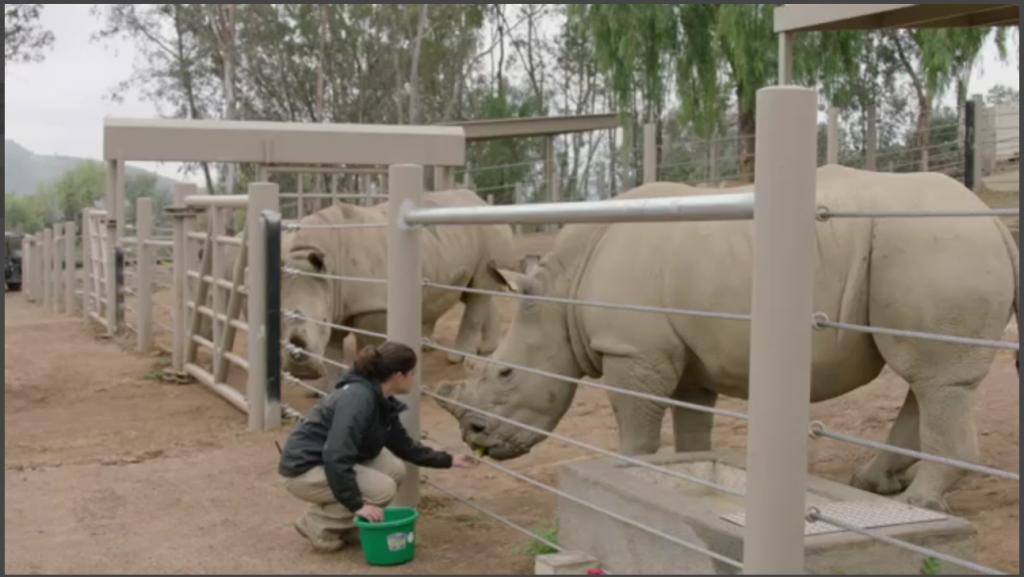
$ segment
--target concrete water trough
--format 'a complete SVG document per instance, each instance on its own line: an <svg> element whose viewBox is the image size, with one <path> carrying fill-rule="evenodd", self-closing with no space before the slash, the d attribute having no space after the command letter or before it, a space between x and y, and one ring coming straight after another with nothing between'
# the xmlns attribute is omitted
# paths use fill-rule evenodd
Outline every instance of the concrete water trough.
<svg viewBox="0 0 1024 577"><path fill-rule="evenodd" d="M743 560L743 498L614 459L604 458L562 465L559 472L560 488L572 495L735 560ZM676 574L736 574L736 569L563 498L558 503L559 536L563 547L592 554L611 573ZM807 507L817 507L821 513L855 526L875 528L879 533L969 560L975 559L976 531L965 519L918 508L819 477L808 477ZM807 574L920 574L925 557L821 522L807 523L805 527ZM747 479L743 458L736 452L702 452L678 454L660 454L642 458L647 462L692 475L744 493ZM939 573L964 574L964 569L939 562Z"/></svg>

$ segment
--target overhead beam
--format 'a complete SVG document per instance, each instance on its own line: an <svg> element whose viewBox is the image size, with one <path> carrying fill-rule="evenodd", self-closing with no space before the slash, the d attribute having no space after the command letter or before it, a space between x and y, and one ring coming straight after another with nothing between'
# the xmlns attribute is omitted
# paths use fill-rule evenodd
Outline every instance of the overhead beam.
<svg viewBox="0 0 1024 577"><path fill-rule="evenodd" d="M153 120L109 118L104 120L104 158L110 160L193 162L199 161L222 162L305 164L335 164L340 163L382 165L409 163L438 166L462 166L465 161L465 133L458 126L413 126L279 122L159 119Z"/></svg>
<svg viewBox="0 0 1024 577"><path fill-rule="evenodd" d="M774 27L776 32L787 32L821 30L863 30L897 28L916 28L1015 25L1019 24L1019 13L1017 4L999 4L964 3L954 4L795 4L778 7L774 13Z"/></svg>
<svg viewBox="0 0 1024 577"><path fill-rule="evenodd" d="M465 130L466 141L475 141L504 138L554 135L617 128L621 126L621 119L617 113L574 116L558 116L534 118L512 118L475 120L444 123L442 126L457 126Z"/></svg>

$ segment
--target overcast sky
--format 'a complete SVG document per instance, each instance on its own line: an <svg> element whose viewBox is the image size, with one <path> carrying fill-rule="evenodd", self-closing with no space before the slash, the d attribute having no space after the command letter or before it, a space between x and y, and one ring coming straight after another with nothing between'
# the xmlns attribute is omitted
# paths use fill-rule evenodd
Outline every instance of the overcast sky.
<svg viewBox="0 0 1024 577"><path fill-rule="evenodd" d="M56 35L54 45L41 63L5 65L5 136L38 153L100 158L102 151L102 121L105 116L148 118L157 117L156 106L142 100L137 93L123 94L123 102L114 103L108 97L109 91L118 83L130 76L136 53L132 44L125 41L93 42L90 37L100 28L99 18L90 13L90 5L46 5L42 12L42 24ZM973 71L971 91L984 93L997 83L1019 88L1019 74L1015 57L1011 54L1009 63L999 63L994 45L990 42L985 48L981 62ZM177 164L131 163L157 170L161 174L180 178ZM1010 39L1010 51L1018 50L1015 39Z"/></svg>

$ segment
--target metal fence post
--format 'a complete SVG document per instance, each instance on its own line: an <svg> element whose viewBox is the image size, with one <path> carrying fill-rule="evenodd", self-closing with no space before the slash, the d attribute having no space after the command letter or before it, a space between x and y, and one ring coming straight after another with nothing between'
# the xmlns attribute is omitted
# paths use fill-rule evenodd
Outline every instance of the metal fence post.
<svg viewBox="0 0 1024 577"><path fill-rule="evenodd" d="M21 263L22 269L22 289L28 302L35 302L34 289L32 284L33 246L32 248L33 240L31 235L25 235L22 239Z"/></svg>
<svg viewBox="0 0 1024 577"><path fill-rule="evenodd" d="M73 315L75 312L75 297L76 273L75 250L76 225L73 220L65 223L64 228L65 243L64 266L64 293L66 314Z"/></svg>
<svg viewBox="0 0 1024 577"><path fill-rule="evenodd" d="M829 107L827 114L827 145L826 164L839 164L839 141L838 118L838 109L835 107Z"/></svg>
<svg viewBox="0 0 1024 577"><path fill-rule="evenodd" d="M403 211L418 205L422 194L423 170L421 166L404 164L389 166L389 193L387 287L387 332L389 340L405 344L413 349L420 359L415 371L412 391L403 398L409 409L401 415L403 424L413 439L420 439L420 392L422 357L422 271L421 266L420 229L404 225ZM403 506L415 507L418 502L419 473L417 467L410 467L396 497L396 503Z"/></svg>
<svg viewBox="0 0 1024 577"><path fill-rule="evenodd" d="M266 245L266 231L261 221L263 211L279 211L279 185L272 183L249 183L246 222L248 249L248 272L245 282L247 293L247 320L249 328L247 342L249 367L247 381L246 394L249 411L248 416L249 430L273 429L280 425L280 406L268 401L267 380L265 352L276 343L268 343L267 326L266 275L281 273L267 270Z"/></svg>
<svg viewBox="0 0 1024 577"><path fill-rule="evenodd" d="M643 183L649 183L657 181L657 146L656 142L657 128L655 123L645 123L643 131Z"/></svg>
<svg viewBox="0 0 1024 577"><path fill-rule="evenodd" d="M91 244L92 240L90 232L90 209L83 209L81 217L82 258L83 276L81 307L82 316L87 319L92 306L92 284L93 276L92 249Z"/></svg>
<svg viewBox="0 0 1024 577"><path fill-rule="evenodd" d="M173 191L172 215L173 219L173 258L172 271L173 277L172 300L173 343L172 352L172 370L178 375L185 375L186 321L188 314L186 307L186 296L188 288L188 243L186 222L188 218L186 211L185 198L196 193L197 187L193 184L176 184Z"/></svg>
<svg viewBox="0 0 1024 577"><path fill-rule="evenodd" d="M115 329L113 332L117 333L124 324L125 312L124 272L125 264L125 251L120 247L114 247L114 264L113 268L114 284L115 288L114 293L116 296L113 308L115 321L114 325Z"/></svg>
<svg viewBox="0 0 1024 577"><path fill-rule="evenodd" d="M44 310L49 312L51 308L51 302L53 295L51 278L52 274L52 265L51 261L52 257L53 233L52 229L48 228L44 228L42 232L43 243L42 274L42 302Z"/></svg>
<svg viewBox="0 0 1024 577"><path fill-rule="evenodd" d="M984 109L984 102L981 95L974 95L971 100L967 102L967 113L966 117L968 124L967 135L970 145L969 151L965 145L965 180L970 174L970 182L967 186L976 192L980 191L982 183L982 138L979 136L984 134L980 117L981 113Z"/></svg>
<svg viewBox="0 0 1024 577"><path fill-rule="evenodd" d="M108 334L115 335L119 332L120 327L118 323L119 317L119 290L120 286L117 279L117 235L116 222L113 218L113 206L107 212L107 220L105 224L105 231L100 232L105 235L104 242L100 242L105 255L106 265L105 269L106 283L106 299L107 303L105 319L107 323Z"/></svg>
<svg viewBox="0 0 1024 577"><path fill-rule="evenodd" d="M152 264L152 248L146 244L152 235L153 212L152 211L152 198L137 198L135 211L137 270L136 278L137 282L136 291L136 315L137 351L142 352L148 352L152 346Z"/></svg>
<svg viewBox="0 0 1024 577"><path fill-rule="evenodd" d="M755 174L754 262L752 306L749 420L747 456L746 513L744 541L744 569L747 574L798 573L804 572L804 533L810 381L814 251L815 241L816 92L812 89L780 85L757 91L757 159Z"/></svg>
<svg viewBox="0 0 1024 577"><path fill-rule="evenodd" d="M281 217L278 211L263 211L261 224L264 229L265 252L264 283L264 295L266 306L264 349L266 392L266 403L265 424L266 428L276 427L280 425L281 403L281 318L280 314L281 298Z"/></svg>

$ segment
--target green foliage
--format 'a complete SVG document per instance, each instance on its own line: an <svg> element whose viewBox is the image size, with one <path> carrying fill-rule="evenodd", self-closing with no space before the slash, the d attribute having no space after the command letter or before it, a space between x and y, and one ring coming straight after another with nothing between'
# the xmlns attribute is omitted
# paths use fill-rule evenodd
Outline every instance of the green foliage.
<svg viewBox="0 0 1024 577"><path fill-rule="evenodd" d="M54 40L54 36L52 32L41 27L38 21L43 4L5 4L4 8L5 18L5 63L38 61L43 59L43 51L51 46Z"/></svg>
<svg viewBox="0 0 1024 577"><path fill-rule="evenodd" d="M26 196L17 196L6 192L5 197L5 226L7 230L15 230L20 225L24 232L29 234L37 232L46 225L46 214L45 205L41 203L42 197L38 195Z"/></svg>
<svg viewBox="0 0 1024 577"><path fill-rule="evenodd" d="M467 166L470 172L476 190L484 197L494 194L495 204L512 204L515 200L515 186L519 184L525 186L538 166L527 161L541 157L543 148L539 142L532 142L527 139L499 139L479 142L471 145L468 150ZM485 95L480 103L482 118L506 118L515 117L524 118L536 115L539 104L535 98L526 97L518 91L499 91L499 94Z"/></svg>
<svg viewBox="0 0 1024 577"><path fill-rule="evenodd" d="M941 571L941 562L937 559L933 557L928 557L923 560L919 573L923 575L938 575Z"/></svg>
<svg viewBox="0 0 1024 577"><path fill-rule="evenodd" d="M523 554L533 557L557 552L558 551L538 539L534 539L523 549ZM536 535L553 543L559 544L559 531L557 523L554 526L535 530Z"/></svg>

